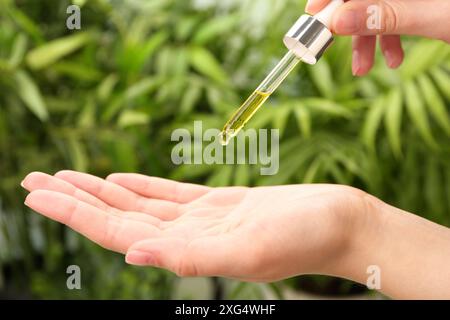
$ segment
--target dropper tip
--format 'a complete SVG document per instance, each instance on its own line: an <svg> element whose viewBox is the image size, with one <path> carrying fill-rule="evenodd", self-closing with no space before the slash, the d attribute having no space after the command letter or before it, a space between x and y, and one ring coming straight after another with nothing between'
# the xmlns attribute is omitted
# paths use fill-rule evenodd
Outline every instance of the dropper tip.
<svg viewBox="0 0 450 320"><path fill-rule="evenodd" d="M232 130L223 130L223 131L219 133L219 141L222 146L226 146L234 136Z"/></svg>

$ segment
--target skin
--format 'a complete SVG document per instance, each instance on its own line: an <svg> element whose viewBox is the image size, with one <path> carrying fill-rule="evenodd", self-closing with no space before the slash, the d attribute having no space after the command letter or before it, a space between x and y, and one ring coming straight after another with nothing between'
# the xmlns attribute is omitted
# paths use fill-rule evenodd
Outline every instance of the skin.
<svg viewBox="0 0 450 320"><path fill-rule="evenodd" d="M374 56L377 38L378 37L380 46L388 67L395 69L401 65L404 55L399 35L415 35L442 40L450 44L450 1L446 0L350 0L337 9L333 16L332 23L332 31L339 35L353 35L353 52L352 71L355 76L363 76L370 71L374 63ZM367 25L368 15L367 10L370 5L380 6L381 28L377 29L369 29ZM305 11L314 15L328 4L331 0L309 0Z"/></svg>
<svg viewBox="0 0 450 320"><path fill-rule="evenodd" d="M450 229L390 206L360 190L351 187L336 185L295 185L251 188L243 187L212 188L135 174L112 174L105 179L73 171L60 171L53 176L38 172L30 173L21 184L30 192L25 201L27 206L49 218L65 224L105 248L125 254L128 264L165 268L181 276L219 276L248 281L274 281L301 274L323 274L339 276L366 284L368 265L378 265L381 271L382 292L394 298L450 298Z"/></svg>

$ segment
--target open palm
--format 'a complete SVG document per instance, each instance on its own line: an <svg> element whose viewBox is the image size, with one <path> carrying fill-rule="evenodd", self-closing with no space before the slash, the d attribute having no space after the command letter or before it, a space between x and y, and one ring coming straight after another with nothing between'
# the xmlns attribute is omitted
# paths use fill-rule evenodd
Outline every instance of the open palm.
<svg viewBox="0 0 450 320"><path fill-rule="evenodd" d="M350 227L346 216L361 208L359 191L349 187L333 185L299 185L253 188L239 187L213 188L135 174L112 174L105 180L88 174L71 171L61 171L53 176L37 172L28 175L21 184L30 192L25 203L31 208L52 219L65 224L105 248L126 254L128 263L140 265L149 265L165 268L183 276L222 276L252 281L264 281L275 280L301 273L319 272L326 273L326 267L334 253L345 243L342 230Z"/></svg>

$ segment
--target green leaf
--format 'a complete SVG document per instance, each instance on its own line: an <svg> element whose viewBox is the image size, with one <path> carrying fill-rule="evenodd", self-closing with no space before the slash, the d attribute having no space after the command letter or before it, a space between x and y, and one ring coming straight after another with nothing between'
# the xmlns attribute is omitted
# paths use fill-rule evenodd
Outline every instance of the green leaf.
<svg viewBox="0 0 450 320"><path fill-rule="evenodd" d="M432 135L425 106L423 102L422 98L419 94L419 90L412 80L406 83L404 88L405 92L406 106L409 114L413 122L418 129L419 133L427 144L432 147L438 147Z"/></svg>
<svg viewBox="0 0 450 320"><path fill-rule="evenodd" d="M168 36L167 32L166 31L162 31L157 33L150 37L144 45L143 48L142 55L144 59L149 59L158 48L167 40Z"/></svg>
<svg viewBox="0 0 450 320"><path fill-rule="evenodd" d="M439 68L433 68L435 69L431 70L431 74L436 83L448 101L450 101L450 89L449 91L450 85L450 75L443 70Z"/></svg>
<svg viewBox="0 0 450 320"><path fill-rule="evenodd" d="M233 166L231 165L222 165L224 166L217 167L217 168L207 181L206 185L213 187L221 187L230 185L233 171Z"/></svg>
<svg viewBox="0 0 450 320"><path fill-rule="evenodd" d="M258 185L277 185L286 184L291 182L292 177L296 175L301 167L313 156L317 146L302 143L297 139L292 139L289 141L285 141L280 150L280 166L278 174L271 176L264 176L258 181ZM298 152L299 149L302 152Z"/></svg>
<svg viewBox="0 0 450 320"><path fill-rule="evenodd" d="M332 69L333 78L335 79L336 83L348 83L349 81L353 82L352 80L354 79L351 73L352 56L351 53L351 41L352 41L350 37L340 37L336 38L334 43L329 49L326 57ZM338 92L341 90L337 90Z"/></svg>
<svg viewBox="0 0 450 320"><path fill-rule="evenodd" d="M215 38L219 37L232 30L240 20L240 17L235 14L233 15L226 15L212 19L202 25L202 27L196 32L194 37L193 42L199 45L202 45Z"/></svg>
<svg viewBox="0 0 450 320"><path fill-rule="evenodd" d="M85 105L78 118L78 123L79 127L86 128L91 128L95 126L96 118L96 106L93 98L89 96Z"/></svg>
<svg viewBox="0 0 450 320"><path fill-rule="evenodd" d="M270 102L266 102L264 106L260 108L260 109L249 122L247 125L250 128L263 128L272 124L272 122L275 116L277 110L275 106ZM235 110L232 111L235 112ZM230 115L232 114L231 112Z"/></svg>
<svg viewBox="0 0 450 320"><path fill-rule="evenodd" d="M136 172L137 168L137 155L136 150L133 144L127 139L115 139L112 143L112 152L113 170L123 172Z"/></svg>
<svg viewBox="0 0 450 320"><path fill-rule="evenodd" d="M104 109L101 116L101 121L106 122L113 118L121 109L125 103L131 103L135 99L145 94L149 94L153 90L157 88L160 84L162 79L156 79L151 77L147 77L142 79L131 86L121 95L113 99Z"/></svg>
<svg viewBox="0 0 450 320"><path fill-rule="evenodd" d="M174 33L177 40L183 41L187 39L192 33L193 30L198 23L199 21L199 17L197 16L189 16L187 17L183 17L175 26Z"/></svg>
<svg viewBox="0 0 450 320"><path fill-rule="evenodd" d="M337 183L347 185L351 183L345 174L344 170L339 167L336 162L331 159L327 159L324 161L324 165L327 172L328 171Z"/></svg>
<svg viewBox="0 0 450 320"><path fill-rule="evenodd" d="M241 164L243 165L237 165L237 166L235 174L234 185L237 186L248 186L250 182L250 169L247 165Z"/></svg>
<svg viewBox="0 0 450 320"><path fill-rule="evenodd" d="M8 62L10 68L15 69L22 62L27 46L27 39L25 35L21 34L19 34L16 38L13 45L11 55Z"/></svg>
<svg viewBox="0 0 450 320"><path fill-rule="evenodd" d="M273 123L274 128L278 129L280 132L280 137L282 137L286 127L289 117L291 113L291 109L286 106L279 106L276 110L274 114Z"/></svg>
<svg viewBox="0 0 450 320"><path fill-rule="evenodd" d="M219 109L221 106L220 102L223 101L223 93L218 86L206 86L206 91L207 101L214 111L218 113L220 111Z"/></svg>
<svg viewBox="0 0 450 320"><path fill-rule="evenodd" d="M316 176L322 165L322 159L323 158L319 157L312 162L305 174L302 183L307 184L309 184L315 182L315 180Z"/></svg>
<svg viewBox="0 0 450 320"><path fill-rule="evenodd" d="M188 114L193 110L195 105L199 100L201 96L202 92L202 87L199 83L195 82L190 85L188 89L185 93L181 101L181 105L179 110L180 114L184 115Z"/></svg>
<svg viewBox="0 0 450 320"><path fill-rule="evenodd" d="M173 65L173 58L175 54L173 50L169 47L163 47L158 52L156 60L156 64L157 72L160 76L164 77L168 75L169 75Z"/></svg>
<svg viewBox="0 0 450 320"><path fill-rule="evenodd" d="M39 26L32 20L23 12L20 10L16 9L12 8L14 9L9 10L9 14L10 14L14 22L16 23L37 42L41 42L43 41L43 37Z"/></svg>
<svg viewBox="0 0 450 320"><path fill-rule="evenodd" d="M88 167L88 157L86 153L86 151L83 145L74 134L70 134L68 138L68 145L70 157L72 163L73 169L77 171L86 172Z"/></svg>
<svg viewBox="0 0 450 320"><path fill-rule="evenodd" d="M390 91L386 99L385 125L386 127L388 138L389 143L393 152L396 157L400 157L402 153L401 148L401 134L402 112L403 107L401 91L397 88Z"/></svg>
<svg viewBox="0 0 450 320"><path fill-rule="evenodd" d="M424 191L424 196L427 202L428 207L431 209L433 216L444 216L446 212L445 197L444 189L443 187L445 184L442 173L438 164L433 158L428 158L424 167L425 172Z"/></svg>
<svg viewBox="0 0 450 320"><path fill-rule="evenodd" d="M118 121L118 126L122 128L139 125L145 125L149 123L150 119L149 115L143 112L131 110L124 110L120 115Z"/></svg>
<svg viewBox="0 0 450 320"><path fill-rule="evenodd" d="M161 82L161 80L160 79L156 79L152 77L146 77L135 83L132 86L128 87L124 94L125 99L129 101L148 93L153 90L157 88Z"/></svg>
<svg viewBox="0 0 450 320"><path fill-rule="evenodd" d="M318 89L321 95L329 99L333 98L335 91L334 83L332 77L331 69L328 63L324 58L315 65L308 68L310 74L314 83Z"/></svg>
<svg viewBox="0 0 450 320"><path fill-rule="evenodd" d="M48 111L38 87L30 76L23 70L18 70L14 75L18 91L18 94L28 108L32 112L42 121L48 120Z"/></svg>
<svg viewBox="0 0 450 320"><path fill-rule="evenodd" d="M176 54L173 63L173 73L177 78L184 79L186 73L189 67L189 61L188 63L189 55L187 51L188 50L182 49L181 48L176 51Z"/></svg>
<svg viewBox="0 0 450 320"><path fill-rule="evenodd" d="M445 104L442 99L429 77L425 75L418 76L418 81L421 91L426 102L429 110L431 114L434 118L436 122L440 125L447 135L450 135L450 117Z"/></svg>
<svg viewBox="0 0 450 320"><path fill-rule="evenodd" d="M52 70L59 74L63 75L85 82L89 82L96 81L103 76L101 72L96 69L89 66L84 65L80 65L80 64L76 62L66 61L61 61L56 63L52 66Z"/></svg>
<svg viewBox="0 0 450 320"><path fill-rule="evenodd" d="M445 43L440 41L436 41L427 39L423 39L415 44L406 57L400 72L404 80L408 80L430 69L434 66L438 64L448 57L450 51L449 46Z"/></svg>
<svg viewBox="0 0 450 320"><path fill-rule="evenodd" d="M156 51L166 41L168 37L167 32L163 30L154 34L143 44L139 42L130 41L124 44L123 50L119 54L117 60L118 64L123 72L131 72L138 73L145 65Z"/></svg>
<svg viewBox="0 0 450 320"><path fill-rule="evenodd" d="M215 167L211 165L201 164L203 165L182 165L176 168L171 172L170 177L170 178L175 180L184 181L190 179L196 179L210 175L214 171Z"/></svg>
<svg viewBox="0 0 450 320"><path fill-rule="evenodd" d="M77 5L81 7L85 5L87 1L88 0L73 0L73 4L76 5Z"/></svg>
<svg viewBox="0 0 450 320"><path fill-rule="evenodd" d="M54 40L34 49L28 53L26 60L31 69L38 70L45 68L66 56L72 53L80 48L90 41L92 37L90 33L84 32L79 33Z"/></svg>
<svg viewBox="0 0 450 320"><path fill-rule="evenodd" d="M372 72L371 73L371 78L373 78L378 84L378 86L380 86L388 88L396 87L402 84L403 80L402 80L398 71L389 68L383 67L379 67L381 68L374 68Z"/></svg>
<svg viewBox="0 0 450 320"><path fill-rule="evenodd" d="M380 95L379 88L373 80L367 77L363 77L365 78L358 79L357 84L359 92L365 97L370 98L375 98Z"/></svg>
<svg viewBox="0 0 450 320"><path fill-rule="evenodd" d="M111 95L113 91L114 88L119 80L118 76L115 74L110 74L102 80L97 89L97 95L98 99L102 102L106 101Z"/></svg>
<svg viewBox="0 0 450 320"><path fill-rule="evenodd" d="M192 47L189 52L190 63L195 70L201 74L210 78L222 84L227 84L228 82L227 76L225 72L217 60L211 52L204 48L200 47Z"/></svg>
<svg viewBox="0 0 450 320"><path fill-rule="evenodd" d="M302 133L302 134L305 138L309 138L311 135L311 126L312 128L311 122L312 124L310 112L302 105L297 105L299 106L294 106L294 113L297 120L297 122L298 126Z"/></svg>
<svg viewBox="0 0 450 320"><path fill-rule="evenodd" d="M351 110L340 104L330 100L319 98L307 98L302 100L302 103L312 111L316 111L333 116L348 118L352 116Z"/></svg>
<svg viewBox="0 0 450 320"><path fill-rule="evenodd" d="M367 147L372 151L375 151L375 144L377 132L380 126L386 107L385 105L386 101L381 97L375 100L369 107L369 111L366 116L364 124L362 130L362 140Z"/></svg>

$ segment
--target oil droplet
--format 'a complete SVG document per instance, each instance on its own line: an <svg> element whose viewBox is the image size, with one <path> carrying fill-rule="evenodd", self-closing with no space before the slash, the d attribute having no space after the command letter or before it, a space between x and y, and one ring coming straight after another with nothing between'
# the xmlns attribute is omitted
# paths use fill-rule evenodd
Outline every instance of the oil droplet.
<svg viewBox="0 0 450 320"><path fill-rule="evenodd" d="M219 135L219 141L222 146L224 146L228 145L228 144L233 137L233 134L228 130L223 130Z"/></svg>

